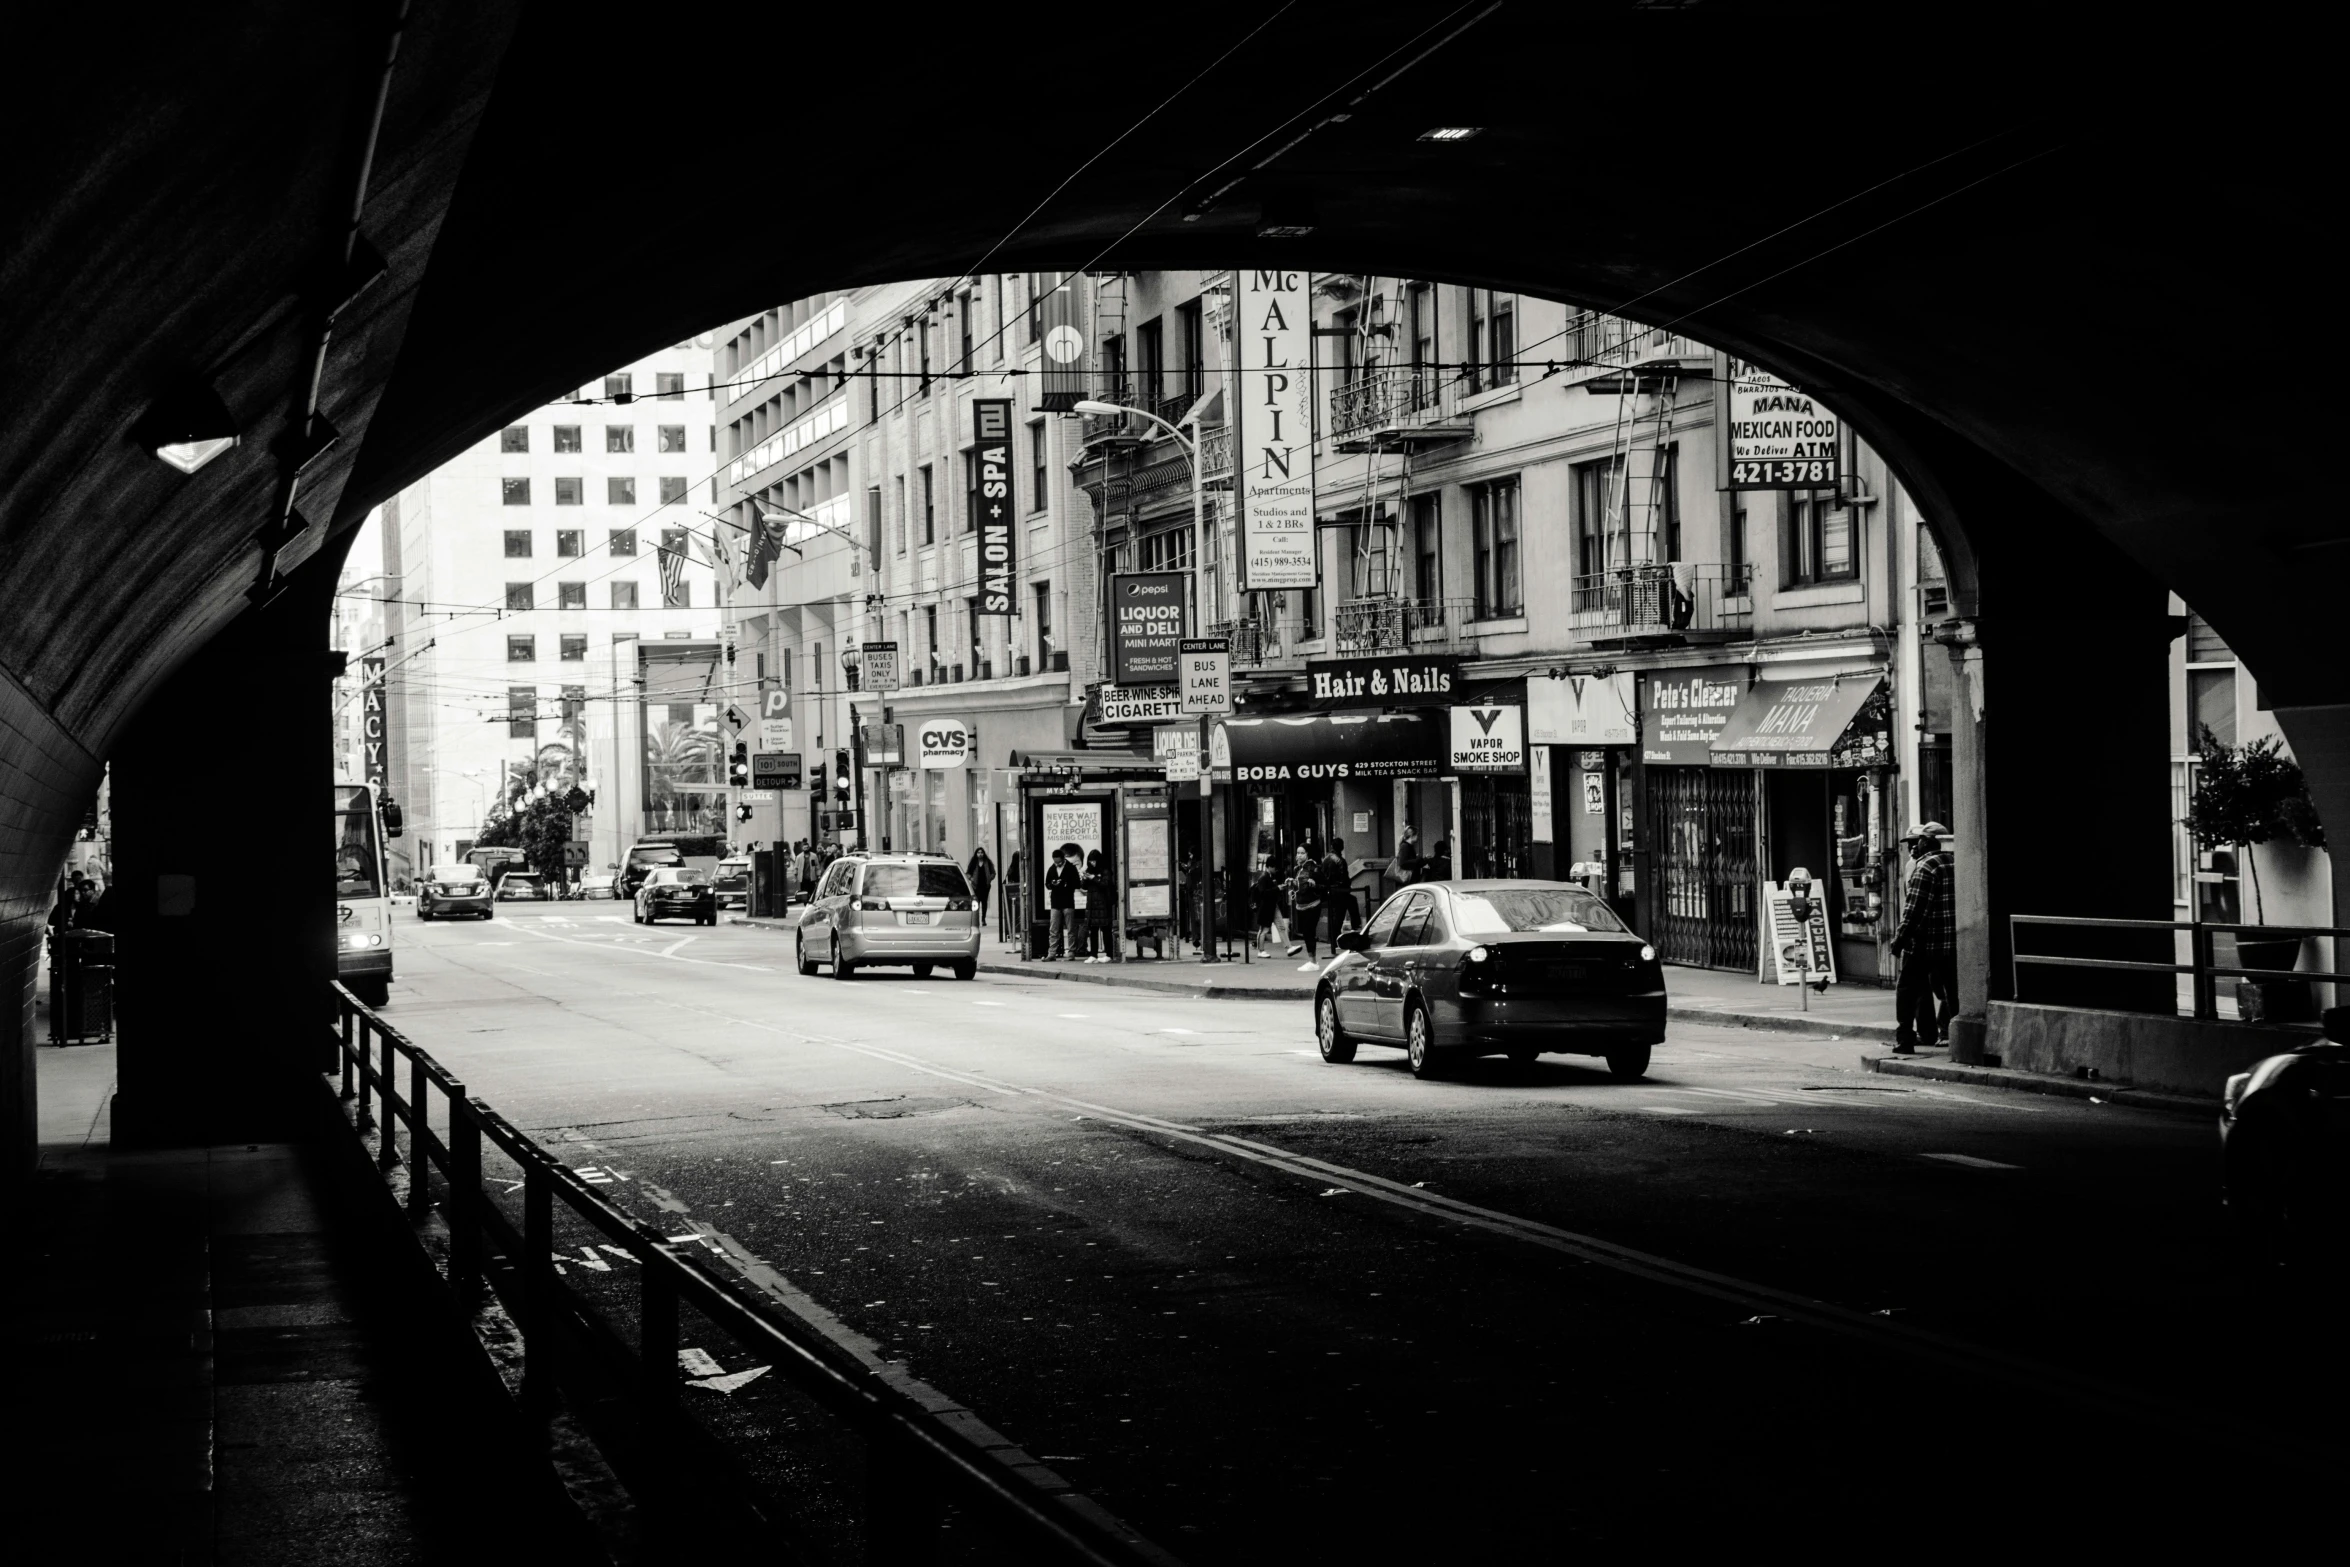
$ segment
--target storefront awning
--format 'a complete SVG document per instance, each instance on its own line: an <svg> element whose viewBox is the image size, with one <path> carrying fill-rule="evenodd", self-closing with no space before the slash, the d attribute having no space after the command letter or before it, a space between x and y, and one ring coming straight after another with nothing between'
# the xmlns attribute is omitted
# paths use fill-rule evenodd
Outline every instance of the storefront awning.
<svg viewBox="0 0 2350 1567"><path fill-rule="evenodd" d="M1882 675L1872 671L1806 679L1757 681L1744 695L1710 745L1710 761L1717 766L1760 767L1891 767L1890 707Z"/></svg>
<svg viewBox="0 0 2350 1567"><path fill-rule="evenodd" d="M1224 727L1236 783L1351 778L1405 778L1442 776L1447 769L1449 731L1443 710L1422 710L1388 714L1334 713L1226 720Z"/></svg>
<svg viewBox="0 0 2350 1567"><path fill-rule="evenodd" d="M1010 753L1010 765L1030 779L1054 775L1083 777L1088 776L1113 776L1131 773L1155 773L1161 769L1155 756L1128 751L1098 750L1068 751L1029 751L1015 750Z"/></svg>

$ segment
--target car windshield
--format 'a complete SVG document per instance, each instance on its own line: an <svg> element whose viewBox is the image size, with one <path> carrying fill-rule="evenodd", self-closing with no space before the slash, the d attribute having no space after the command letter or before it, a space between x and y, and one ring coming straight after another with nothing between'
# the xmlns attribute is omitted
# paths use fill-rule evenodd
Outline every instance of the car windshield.
<svg viewBox="0 0 2350 1567"><path fill-rule="evenodd" d="M632 863L640 865L674 865L682 862L683 856L676 848L666 845L632 848L629 857Z"/></svg>
<svg viewBox="0 0 2350 1567"><path fill-rule="evenodd" d="M482 872L476 867L471 865L439 866L432 871L431 879L439 882L450 883L477 882L482 879Z"/></svg>
<svg viewBox="0 0 2350 1567"><path fill-rule="evenodd" d="M1531 887L1456 894L1453 900L1459 931L1466 936L1519 932L1622 933L1626 928L1602 900L1581 888Z"/></svg>
<svg viewBox="0 0 2350 1567"><path fill-rule="evenodd" d="M968 888L961 870L952 864L918 864L877 864L868 866L862 895L872 898L934 897L949 898L968 896Z"/></svg>
<svg viewBox="0 0 2350 1567"><path fill-rule="evenodd" d="M538 877L536 873L528 872L510 872L503 880L503 885L522 887L534 886L538 884Z"/></svg>
<svg viewBox="0 0 2350 1567"><path fill-rule="evenodd" d="M656 885L686 885L693 886L708 885L711 879L709 873L698 868L671 868L658 871L649 879Z"/></svg>

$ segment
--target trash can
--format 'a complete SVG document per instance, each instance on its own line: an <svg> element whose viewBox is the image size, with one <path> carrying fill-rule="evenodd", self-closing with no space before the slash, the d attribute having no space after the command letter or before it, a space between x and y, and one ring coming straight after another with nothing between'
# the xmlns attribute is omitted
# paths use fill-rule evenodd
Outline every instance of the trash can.
<svg viewBox="0 0 2350 1567"><path fill-rule="evenodd" d="M61 929L50 932L51 990L50 1002L51 1038L54 1043L111 1038L111 991L113 976L113 934L88 929Z"/></svg>
<svg viewBox="0 0 2350 1567"><path fill-rule="evenodd" d="M1031 919L1028 924L1024 957L1030 961L1042 960L1050 950L1050 925L1047 919Z"/></svg>

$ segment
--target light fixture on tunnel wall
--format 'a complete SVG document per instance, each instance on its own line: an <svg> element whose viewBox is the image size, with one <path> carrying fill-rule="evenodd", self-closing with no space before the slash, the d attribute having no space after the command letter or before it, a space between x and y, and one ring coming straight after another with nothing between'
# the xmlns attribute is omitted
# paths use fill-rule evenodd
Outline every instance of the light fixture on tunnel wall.
<svg viewBox="0 0 2350 1567"><path fill-rule="evenodd" d="M173 387L160 396L135 429L135 437L161 460L184 474L192 474L239 443L240 431L218 394L207 384L190 382Z"/></svg>
<svg viewBox="0 0 2350 1567"><path fill-rule="evenodd" d="M1418 141L1444 143L1464 141L1476 137L1484 128L1480 126L1437 126L1424 131L1417 137Z"/></svg>

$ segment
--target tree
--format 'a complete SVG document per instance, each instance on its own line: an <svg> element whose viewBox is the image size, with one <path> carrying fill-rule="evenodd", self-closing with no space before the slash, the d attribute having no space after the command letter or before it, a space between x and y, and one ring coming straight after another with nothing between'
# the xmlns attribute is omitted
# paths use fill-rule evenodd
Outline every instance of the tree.
<svg viewBox="0 0 2350 1567"><path fill-rule="evenodd" d="M2199 729L2198 749L2201 763L2185 825L2205 846L2230 845L2254 846L2281 837L2307 848L2324 848L2326 838L2300 767L2285 755L2280 741L2268 737L2229 748L2206 727ZM2266 924L2256 857L2245 854L2255 893L2256 923Z"/></svg>

